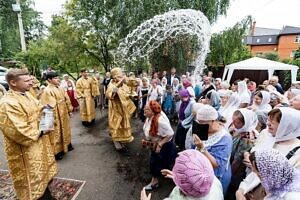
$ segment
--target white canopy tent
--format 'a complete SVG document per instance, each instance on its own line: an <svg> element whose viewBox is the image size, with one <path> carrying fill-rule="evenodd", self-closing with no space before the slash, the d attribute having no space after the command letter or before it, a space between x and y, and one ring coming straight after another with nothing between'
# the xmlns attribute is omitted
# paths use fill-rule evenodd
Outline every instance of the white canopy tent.
<svg viewBox="0 0 300 200"><path fill-rule="evenodd" d="M232 76L234 70L267 70L268 72L268 78L270 79L274 73L275 70L290 70L291 72L291 81L294 82L296 81L298 66L292 65L287 64L270 60L265 59L257 57L253 57L246 60L245 60L235 63L225 66L225 67L222 79L224 82L225 78L229 83ZM226 79L226 77L228 71L228 75Z"/></svg>

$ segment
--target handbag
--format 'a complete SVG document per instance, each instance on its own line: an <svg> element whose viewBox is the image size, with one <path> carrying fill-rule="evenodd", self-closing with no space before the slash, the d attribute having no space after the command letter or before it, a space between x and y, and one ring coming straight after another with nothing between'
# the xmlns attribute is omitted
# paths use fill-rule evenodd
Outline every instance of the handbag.
<svg viewBox="0 0 300 200"><path fill-rule="evenodd" d="M263 200L266 195L266 191L265 190L261 184L260 184L252 190L245 194L245 198L248 200ZM287 159L290 159L297 151L300 147L300 146L298 146L296 147L289 152L286 156Z"/></svg>

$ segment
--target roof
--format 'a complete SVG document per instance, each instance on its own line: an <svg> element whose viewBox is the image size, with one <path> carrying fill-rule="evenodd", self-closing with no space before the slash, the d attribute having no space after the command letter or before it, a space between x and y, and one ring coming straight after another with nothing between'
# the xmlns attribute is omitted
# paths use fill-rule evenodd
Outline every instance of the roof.
<svg viewBox="0 0 300 200"><path fill-rule="evenodd" d="M247 36L246 39L246 44L257 45L267 45L278 44L278 35L265 35L261 36Z"/></svg>
<svg viewBox="0 0 300 200"><path fill-rule="evenodd" d="M298 27L286 26L281 30L280 35L284 35L295 34L300 34L300 28Z"/></svg>
<svg viewBox="0 0 300 200"><path fill-rule="evenodd" d="M281 30L279 29L264 28L260 27L256 27L254 33L253 37L254 36L258 36L269 35L277 35L279 34Z"/></svg>
<svg viewBox="0 0 300 200"><path fill-rule="evenodd" d="M280 30L281 29L276 29L257 27L256 26L255 31L253 36L250 35L246 36L246 40L245 40L247 45L265 45L278 44L278 39L281 35L300 34L300 27L285 26Z"/></svg>
<svg viewBox="0 0 300 200"><path fill-rule="evenodd" d="M254 58L251 58L238 62L225 66L225 68L230 69L250 70L266 70L270 69L279 70L290 70L294 69L294 70L298 69L298 66L286 64L281 62L278 62L262 58L256 57L252 57Z"/></svg>

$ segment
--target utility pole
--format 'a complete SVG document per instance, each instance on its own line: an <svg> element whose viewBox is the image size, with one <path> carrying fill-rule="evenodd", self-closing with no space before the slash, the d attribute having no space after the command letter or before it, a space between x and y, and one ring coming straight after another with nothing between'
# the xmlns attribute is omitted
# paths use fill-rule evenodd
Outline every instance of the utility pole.
<svg viewBox="0 0 300 200"><path fill-rule="evenodd" d="M16 0L16 4L14 4L12 5L13 9L13 11L17 13L18 20L19 26L20 37L21 43L21 47L22 51L26 51L26 45L24 33L23 23L21 13L20 0Z"/></svg>

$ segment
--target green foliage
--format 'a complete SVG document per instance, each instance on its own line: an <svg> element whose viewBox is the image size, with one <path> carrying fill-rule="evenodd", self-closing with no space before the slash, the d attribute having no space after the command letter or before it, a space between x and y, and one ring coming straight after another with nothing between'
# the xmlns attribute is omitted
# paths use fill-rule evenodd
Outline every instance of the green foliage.
<svg viewBox="0 0 300 200"><path fill-rule="evenodd" d="M269 60L278 61L279 59L278 53L274 52L266 52L268 53L264 53L262 57Z"/></svg>
<svg viewBox="0 0 300 200"><path fill-rule="evenodd" d="M120 40L144 21L151 18L156 15L172 10L186 8L201 10L208 18L212 22L216 21L218 15L225 14L230 2L229 0L197 0L193 1L189 0L130 0L119 1L113 0L71 0L65 5L66 13L62 16L54 16L52 25L49 29L49 36L44 39L37 39L33 35L31 38L37 42L29 42L28 52L16 54L16 58L20 60L37 71L50 65L63 72L70 73L76 72L83 67L103 67L105 71L109 71L114 64L114 52L118 45ZM167 68L175 66L185 71L187 66L194 60L197 47L195 38L188 36L183 36L175 40L171 40L167 41L151 56L150 61L143 59L139 60L134 66L125 66L128 71L141 71L149 68L150 64L153 66L163 66ZM38 15L30 15L38 20ZM27 0L28 5L32 2ZM27 32L32 33L32 31Z"/></svg>
<svg viewBox="0 0 300 200"><path fill-rule="evenodd" d="M297 47L299 48L295 51L294 58L295 60L300 58L300 47Z"/></svg>
<svg viewBox="0 0 300 200"><path fill-rule="evenodd" d="M15 0L0 0L0 49L1 47L0 56L0 60L11 60L16 53L21 50L20 43L19 28L18 24L17 15L12 9L12 4L16 4ZM21 5L22 13L21 11L22 16L24 29L25 39L28 44L32 40L36 41L41 37L45 28L44 24L41 20L39 13L32 9L32 5L33 1L29 0L21 0Z"/></svg>
<svg viewBox="0 0 300 200"><path fill-rule="evenodd" d="M252 57L251 56L250 50L244 45L242 41L244 39L248 27L251 22L251 17L249 16L231 28L229 28L221 33L217 33L212 35L210 47L211 51L207 59L208 65L213 66L218 66L222 65L224 66L228 64Z"/></svg>
<svg viewBox="0 0 300 200"><path fill-rule="evenodd" d="M86 46L82 38L83 33L79 31L70 25L66 19L60 16L53 16L53 24L49 30L49 35L47 39L44 39L34 43L30 43L29 46L28 51L19 53L16 57L28 66L33 71L40 71L45 69L49 66L51 66L62 73L67 73L75 79L78 77L73 77L72 72L79 74L80 69L87 66L97 66L97 62L92 57L85 53Z"/></svg>
<svg viewBox="0 0 300 200"><path fill-rule="evenodd" d="M296 80L300 80L300 58L297 58L293 60L287 59L281 62L283 62L287 64L295 65L299 67L298 69L297 76ZM285 85L290 85L291 83L291 73L289 71L285 71L287 72L284 72L284 81Z"/></svg>
<svg viewBox="0 0 300 200"><path fill-rule="evenodd" d="M184 73L188 70L187 67L193 62L196 57L197 49L198 49L197 38L194 37L196 36L191 36L185 35L187 36L182 36L176 39L170 39L166 41L150 56L150 60L152 67L156 70L161 70L159 71L165 70L169 71L172 67L175 67L179 73L184 72Z"/></svg>
<svg viewBox="0 0 300 200"><path fill-rule="evenodd" d="M119 40L125 37L131 31L144 21L151 18L156 15L172 10L186 8L201 10L208 18L212 22L216 21L218 15L225 14L229 4L229 0L198 0L194 1L188 0L164 0L166 1L152 0L127 0L123 1L107 0L92 0L88 1L82 0L72 0L66 5L67 11L67 15L73 25L80 29L85 29L87 34L84 37L87 46L86 51L89 55L93 56L106 71L109 70L113 62L113 53L118 44ZM180 41L173 41L173 45L166 51L176 55L180 66L184 66L188 61L183 59L187 53L182 51L183 44L180 47ZM166 45L163 45L156 54L163 55L162 51L166 49ZM152 60L151 63L158 63L158 60ZM169 60L173 60L173 58L168 58Z"/></svg>

